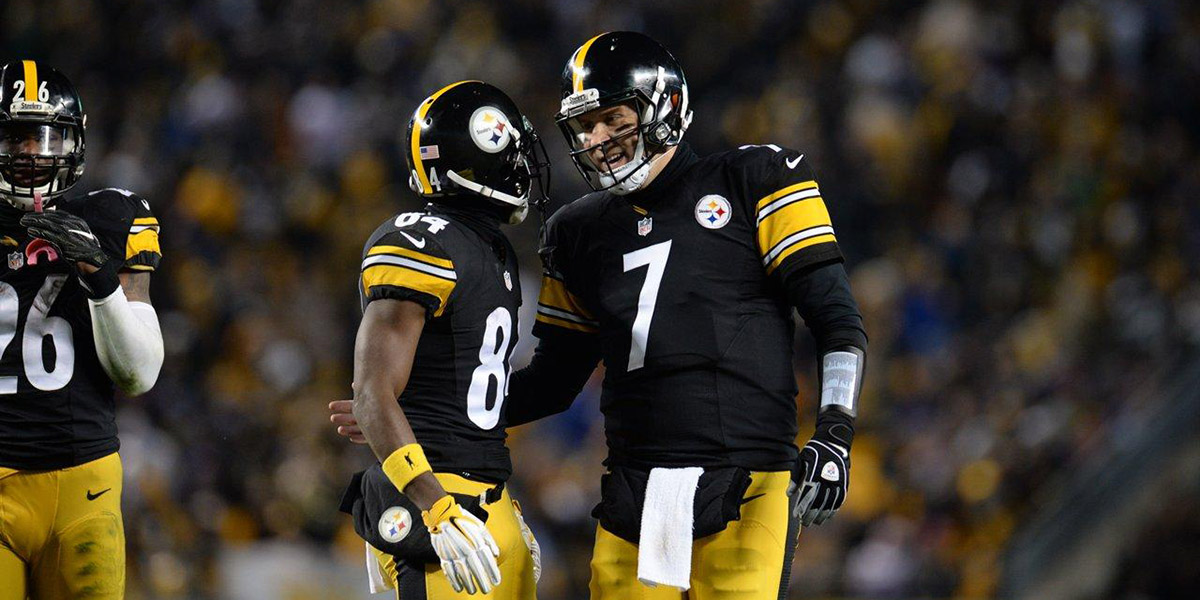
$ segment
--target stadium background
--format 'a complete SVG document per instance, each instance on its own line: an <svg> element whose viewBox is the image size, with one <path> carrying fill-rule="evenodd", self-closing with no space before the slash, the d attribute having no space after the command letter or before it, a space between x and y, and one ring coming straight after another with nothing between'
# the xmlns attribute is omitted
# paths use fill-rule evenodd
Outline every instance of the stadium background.
<svg viewBox="0 0 1200 600"><path fill-rule="evenodd" d="M120 403L131 598L366 598L361 546L336 506L343 484L370 456L333 435L324 404L349 394L351 341L359 315L354 279L363 239L387 215L421 206L408 191L396 139L419 100L448 82L478 77L509 91L543 134L555 162L555 202L562 203L584 191L553 122L562 65L576 46L599 31L631 28L653 35L677 54L689 78L696 119L686 139L703 153L749 143L780 143L806 152L818 170L872 340L849 501L831 524L804 533L793 572L792 597L1166 597L1198 588L1194 557L1200 555L1195 350L1200 341L1200 138L1200 12L1192 2L1127 0L886 2L875 0L614 3L585 0L482 2L299 0L141 1L7 0L0 4L0 47L4 60L34 58L63 70L79 86L89 117L87 174L79 189L120 186L146 195L163 221L164 260L152 289L167 341L167 363L153 392ZM584 598L603 441L593 385L568 414L512 432L516 491L545 550L542 598ZM536 290L535 220L509 231L523 258L525 289ZM801 414L812 417L815 382L810 342L800 333Z"/></svg>

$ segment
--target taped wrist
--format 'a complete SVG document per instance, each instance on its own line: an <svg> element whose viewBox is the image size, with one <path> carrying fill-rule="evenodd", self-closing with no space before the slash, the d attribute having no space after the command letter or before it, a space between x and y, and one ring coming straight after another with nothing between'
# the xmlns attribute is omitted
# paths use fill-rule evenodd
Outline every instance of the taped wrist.
<svg viewBox="0 0 1200 600"><path fill-rule="evenodd" d="M862 349L852 346L845 346L823 354L820 371L821 394L820 413L835 411L842 412L853 418L857 415L857 406L865 364L865 356Z"/></svg>
<svg viewBox="0 0 1200 600"><path fill-rule="evenodd" d="M433 471L420 445L416 443L412 443L399 448L384 460L382 464L382 469L397 490L403 492L406 486L414 479L421 474Z"/></svg>
<svg viewBox="0 0 1200 600"><path fill-rule="evenodd" d="M118 273L121 266L120 261L108 260L96 271L92 273L78 273L81 285L89 298L97 300L110 296L120 284Z"/></svg>
<svg viewBox="0 0 1200 600"><path fill-rule="evenodd" d="M454 514L456 508L460 514L461 512L453 497L448 494L438 500L426 511L422 511L422 517L425 524L430 530L434 530L438 524L442 522Z"/></svg>

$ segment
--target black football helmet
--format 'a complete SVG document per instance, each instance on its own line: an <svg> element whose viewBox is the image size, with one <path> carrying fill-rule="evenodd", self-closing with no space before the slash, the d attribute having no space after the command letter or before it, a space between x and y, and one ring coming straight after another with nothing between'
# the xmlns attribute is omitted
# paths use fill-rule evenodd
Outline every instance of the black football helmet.
<svg viewBox="0 0 1200 600"><path fill-rule="evenodd" d="M670 147L679 144L692 119L685 76L676 59L660 44L644 34L633 32L610 32L601 34L587 41L574 52L563 71L561 109L556 115L556 121L569 144L573 161L593 190L609 190L620 195L634 191L645 182L652 161ZM585 147L586 135L578 117L590 111L628 102L638 115L638 125L629 131L605 142ZM589 156L591 151L633 134L639 135L633 160L615 169L595 164Z"/></svg>
<svg viewBox="0 0 1200 600"><path fill-rule="evenodd" d="M84 170L85 131L86 119L79 95L68 79L57 70L39 65L33 60L12 61L0 67L0 197L21 210L33 210L36 196L47 203L61 196L78 181Z"/></svg>
<svg viewBox="0 0 1200 600"><path fill-rule="evenodd" d="M533 180L537 181L540 193L534 204L544 203L548 195L549 179L549 164L543 144L529 121L506 94L497 88L481 81L461 81L442 88L420 104L409 123L406 138L411 189L425 197L473 194L511 210L509 223L520 223L527 214Z"/></svg>

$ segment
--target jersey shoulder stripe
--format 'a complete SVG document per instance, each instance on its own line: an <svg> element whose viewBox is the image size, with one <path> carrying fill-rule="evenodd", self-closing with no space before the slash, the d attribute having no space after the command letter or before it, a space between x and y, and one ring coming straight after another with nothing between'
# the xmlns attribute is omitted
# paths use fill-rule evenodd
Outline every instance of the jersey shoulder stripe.
<svg viewBox="0 0 1200 600"><path fill-rule="evenodd" d="M541 323L589 333L598 331L599 324L593 316L591 312L586 309L575 295L570 292L562 281L550 275L544 275L541 290L539 297L536 320Z"/></svg>
<svg viewBox="0 0 1200 600"><path fill-rule="evenodd" d="M365 249L360 271L360 289L365 304L373 300L385 298L414 301L426 307L434 318L444 314L457 281L454 262L431 233L396 227L393 219L389 219L374 234Z"/></svg>

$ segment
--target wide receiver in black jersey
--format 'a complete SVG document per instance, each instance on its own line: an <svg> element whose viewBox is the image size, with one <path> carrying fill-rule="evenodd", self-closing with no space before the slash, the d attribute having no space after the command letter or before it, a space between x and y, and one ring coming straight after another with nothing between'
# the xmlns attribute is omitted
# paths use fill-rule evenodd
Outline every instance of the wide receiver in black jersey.
<svg viewBox="0 0 1200 600"><path fill-rule="evenodd" d="M532 364L511 378L508 415L511 426L560 411L571 402L601 358L606 367L601 403L609 452L592 567L592 599L660 598L747 599L782 598L800 525L825 522L840 506L847 491L849 454L867 339L850 289L832 224L815 177L803 154L773 145L752 146L701 158L680 140L692 119L684 74L672 55L641 33L617 32L595 36L573 53L564 72L562 109L557 117L579 170L596 191L564 207L550 219L543 251L546 269L534 332L540 340ZM820 410L815 435L801 450L795 444L798 431L793 366L793 307L804 318L822 353Z"/></svg>
<svg viewBox="0 0 1200 600"><path fill-rule="evenodd" d="M356 341L352 415L345 401L331 403L332 419L351 440L368 442L382 463L356 476L342 504L354 516L357 530L368 542L372 589L394 586L403 600L456 597L477 593L496 599L534 599L537 570L536 544L504 486L511 472L504 413L510 356L517 338L517 313L521 300L517 257L499 225L521 222L527 211L532 181L541 182L540 142L528 121L502 91L481 81L450 84L423 101L413 115L406 138L411 188L431 201L423 212L403 213L381 224L365 245L359 287L364 313ZM420 511L428 530L413 527L413 511Z"/></svg>
<svg viewBox="0 0 1200 600"><path fill-rule="evenodd" d="M121 510L122 474L114 410L114 387L132 396L149 390L156 380L163 360L162 336L148 293L150 274L159 265L158 223L145 200L126 190L106 189L69 199L63 197L83 173L85 117L78 94L63 74L26 59L0 66L0 199L0 249L8 257L0 272L0 600L55 598L123 598L125 549Z"/></svg>

